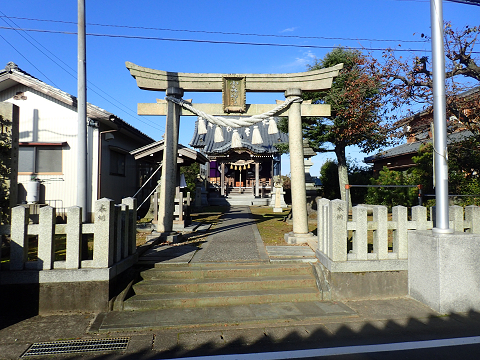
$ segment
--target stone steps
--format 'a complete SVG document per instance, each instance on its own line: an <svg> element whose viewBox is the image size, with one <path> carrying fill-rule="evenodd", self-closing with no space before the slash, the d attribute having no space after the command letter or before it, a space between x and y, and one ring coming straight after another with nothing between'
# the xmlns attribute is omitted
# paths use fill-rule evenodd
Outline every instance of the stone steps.
<svg viewBox="0 0 480 360"><path fill-rule="evenodd" d="M226 291L216 291L201 293L152 294L136 295L130 299L124 302L124 310L146 310L172 308L190 308L212 306L224 306L235 305L256 304L280 302L317 301L322 299L317 289L312 289L280 289L258 290Z"/></svg>
<svg viewBox="0 0 480 360"><path fill-rule="evenodd" d="M133 286L135 294L172 293L195 293L225 291L241 291L254 289L259 290L295 288L309 288L316 289L316 284L314 278L308 275L303 276L268 277L247 278L199 279L172 279L151 280L138 283Z"/></svg>
<svg viewBox="0 0 480 360"><path fill-rule="evenodd" d="M156 264L159 266L142 272L142 277L144 280L161 279L182 279L221 278L247 278L263 276L277 276L300 275L312 275L311 266L299 264L279 264L279 265L256 263L243 265L227 263L221 263L217 264L198 264L187 266L166 267Z"/></svg>
<svg viewBox="0 0 480 360"><path fill-rule="evenodd" d="M160 266L146 270L141 273L141 280L132 286L134 295L124 301L122 305L123 310L145 310L173 308L190 308L199 307L273 303L284 302L313 301L322 300L322 293L317 289L317 284L312 265L300 263L294 264L273 264L269 263L243 264L216 263L214 264L198 264L186 266Z"/></svg>

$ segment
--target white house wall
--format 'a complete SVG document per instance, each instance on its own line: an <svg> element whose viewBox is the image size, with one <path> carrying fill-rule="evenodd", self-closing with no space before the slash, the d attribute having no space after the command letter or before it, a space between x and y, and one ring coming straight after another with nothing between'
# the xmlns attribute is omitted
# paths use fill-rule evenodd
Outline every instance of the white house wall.
<svg viewBox="0 0 480 360"><path fill-rule="evenodd" d="M118 132L112 132L114 139L110 141L105 141L105 134L102 135L102 158L101 181L101 197L104 198L104 197L112 199L116 202L120 202L123 197L132 196L135 194L138 189L138 174L136 162L133 156L127 153L132 150L138 148L138 142L133 141L124 135ZM122 150L126 153L125 166L125 176L119 175L112 175L110 172L110 162L111 148Z"/></svg>
<svg viewBox="0 0 480 360"><path fill-rule="evenodd" d="M68 144L62 148L62 174L42 174L36 175L44 187L44 201L59 200L57 207L67 207L76 205L77 149L77 114L76 109L53 98L19 84L0 93L0 101L12 102L20 108L19 142L44 142L59 143L64 142ZM92 195L92 199L96 199L97 171L92 165L92 160L96 160L98 156L95 144L98 138L96 134L97 130L88 126L87 136L88 140L88 180L89 187L88 192ZM18 175L18 181L27 190L27 183L31 180L31 175ZM27 100L17 100L12 97L22 91ZM38 110L38 125L34 124L34 110ZM34 129L38 130L35 135Z"/></svg>

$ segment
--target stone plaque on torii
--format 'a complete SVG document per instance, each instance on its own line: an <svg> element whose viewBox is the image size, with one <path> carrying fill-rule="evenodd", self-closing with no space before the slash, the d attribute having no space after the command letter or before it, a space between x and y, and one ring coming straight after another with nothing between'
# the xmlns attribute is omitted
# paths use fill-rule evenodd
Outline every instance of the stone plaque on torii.
<svg viewBox="0 0 480 360"><path fill-rule="evenodd" d="M166 115L165 146L162 171L157 230L163 233L171 233L173 224L173 216L176 181L178 135L180 116L199 115L200 112L209 121L213 122L215 116L237 115L254 117L274 111L276 116L288 115L289 123L288 128L289 138L293 227L293 232L284 236L288 243L304 243L313 236L308 230L302 128L301 117L330 116L330 106L325 104L313 104L301 103L301 96L303 91L320 91L330 89L333 80L342 68L342 64L329 68L299 73L279 74L223 74L167 72L143 67L127 62L126 66L137 82L139 88L152 91L166 91L166 100L159 100L155 103L138 103L138 115ZM286 101L277 101L277 104L245 104L245 92L284 92ZM222 92L223 104L195 104L181 99L187 91L196 92ZM232 125L227 118L220 118L233 127L247 126L243 122Z"/></svg>

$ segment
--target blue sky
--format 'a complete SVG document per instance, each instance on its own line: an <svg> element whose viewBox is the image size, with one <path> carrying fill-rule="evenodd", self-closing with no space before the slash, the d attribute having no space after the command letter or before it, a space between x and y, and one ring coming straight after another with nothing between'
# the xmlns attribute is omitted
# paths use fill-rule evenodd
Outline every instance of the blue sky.
<svg viewBox="0 0 480 360"><path fill-rule="evenodd" d="M419 42L421 32L430 35L430 0L390 0L282 1L162 1L86 0L87 33L96 34L87 36L87 59L88 101L115 114L156 140L161 138L165 125L165 117L141 117L135 114L138 102L154 102L166 94L140 90L125 67L125 60L143 66L168 71L209 73L277 73L305 71L307 65L337 46L379 49L401 45L401 49L415 49L417 55L429 56L430 44ZM76 73L77 61L76 35L70 33L76 33L77 1L51 0L47 2L23 0L3 2L0 11L0 66L5 66L10 60L32 75L73 95L77 93ZM452 21L454 28L480 24L480 7L444 1L444 20ZM193 134L194 117L183 117L181 121L180 142L187 146ZM188 93L184 96L198 103L221 103L221 93ZM248 93L247 103L272 103L277 99L283 99L283 94L256 94ZM315 156L311 174L317 176L324 160L334 157L332 153ZM351 159L362 159L366 155L353 147L346 150ZM282 162L282 173L289 174L289 160L287 155ZM37 31L14 31L11 27ZM380 57L381 51L372 50L374 55ZM404 52L404 56L411 56L412 52Z"/></svg>

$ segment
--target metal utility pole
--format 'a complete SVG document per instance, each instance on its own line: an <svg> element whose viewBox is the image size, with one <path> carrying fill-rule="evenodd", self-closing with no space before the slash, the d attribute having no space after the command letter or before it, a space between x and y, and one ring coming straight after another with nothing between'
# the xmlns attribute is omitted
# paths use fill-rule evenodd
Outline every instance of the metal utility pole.
<svg viewBox="0 0 480 360"><path fill-rule="evenodd" d="M436 206L436 224L433 231L437 233L449 233L453 232L449 227L448 179L448 166L446 116L445 77L444 35L443 12L443 7L442 0L430 0L431 25L432 43L433 73L433 92L434 126L434 136L433 140L434 148L434 167Z"/></svg>
<svg viewBox="0 0 480 360"><path fill-rule="evenodd" d="M82 221L86 223L87 217L87 127L86 94L86 36L85 13L85 0L78 0L78 63L77 86L78 91L77 98L78 127L77 140L77 206L82 207Z"/></svg>

